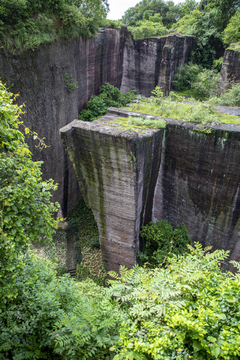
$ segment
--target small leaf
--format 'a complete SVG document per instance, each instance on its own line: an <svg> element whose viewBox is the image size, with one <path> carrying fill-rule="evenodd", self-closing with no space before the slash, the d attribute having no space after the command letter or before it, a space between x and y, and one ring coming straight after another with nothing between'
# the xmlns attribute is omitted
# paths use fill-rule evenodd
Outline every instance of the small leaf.
<svg viewBox="0 0 240 360"><path fill-rule="evenodd" d="M217 339L211 336L208 336L207 339L208 341L213 343L217 341Z"/></svg>
<svg viewBox="0 0 240 360"><path fill-rule="evenodd" d="M25 133L26 135L29 134L30 131L29 128L25 127Z"/></svg>

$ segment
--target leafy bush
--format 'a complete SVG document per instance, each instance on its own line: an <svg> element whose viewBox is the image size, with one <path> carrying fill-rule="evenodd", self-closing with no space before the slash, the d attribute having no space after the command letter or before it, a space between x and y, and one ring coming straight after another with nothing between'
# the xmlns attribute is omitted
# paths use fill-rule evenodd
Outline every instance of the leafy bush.
<svg viewBox="0 0 240 360"><path fill-rule="evenodd" d="M78 302L68 317L62 317L55 325L55 330L51 337L52 342L55 352L61 355L63 359L80 359L84 360L93 359L113 359L114 353L110 352L110 348L117 343L119 336L119 329L121 322L121 314L117 311L118 305L116 302L106 297L106 290L93 282L89 280L86 282L79 283L77 286L81 296Z"/></svg>
<svg viewBox="0 0 240 360"><path fill-rule="evenodd" d="M178 258L175 256L171 258L166 269L158 268L150 270L137 267L130 270L121 267L119 275L113 272L109 273L115 280L110 281L111 286L107 292L119 302L119 310L125 318L120 329L120 337L118 343L111 350L118 352L113 360L128 359L157 359L161 360L174 359L212 360L214 359L237 360L240 355L239 343L240 279L239 274L235 275L221 272L221 264L229 254L220 249L212 253L209 248L203 251L200 245L196 244L194 249L189 246L190 254Z"/></svg>
<svg viewBox="0 0 240 360"><path fill-rule="evenodd" d="M157 15L154 16L150 16L149 20L144 20L137 22L136 26L128 26L128 30L132 33L134 40L142 39L152 37L166 35L168 32L167 28L163 25L161 19L159 18L157 22L153 20L157 19Z"/></svg>
<svg viewBox="0 0 240 360"><path fill-rule="evenodd" d="M227 106L235 106L240 107L240 83L235 83L230 89L226 90L226 92L222 94L221 94L219 98L215 97L214 97L210 99L210 103L218 105Z"/></svg>
<svg viewBox="0 0 240 360"><path fill-rule="evenodd" d="M187 89L191 89L191 95L197 98L204 99L217 95L218 90L218 86L220 79L220 74L217 70L221 68L222 61L222 57L218 60L215 60L213 64L213 70L206 69L202 69L202 67L196 64L185 64L175 75L172 84L174 90L181 92Z"/></svg>
<svg viewBox="0 0 240 360"><path fill-rule="evenodd" d="M207 7L200 11L199 8L192 11L179 20L174 26L177 31L186 35L190 35L195 36L196 45L192 56L193 61L207 68L211 68L216 55L216 51L223 48L222 39L222 34L221 36L222 29L219 28L220 21L220 17L216 7Z"/></svg>
<svg viewBox="0 0 240 360"><path fill-rule="evenodd" d="M204 69L198 74L197 74L196 78L193 82L191 87L197 95L203 98L209 98L209 97L217 95L218 90L218 86L220 79L220 72L219 74L217 70L212 70Z"/></svg>
<svg viewBox="0 0 240 360"><path fill-rule="evenodd" d="M64 317L79 299L78 292L73 281L66 275L57 277L50 260L42 259L28 252L24 255L20 257L17 265L24 261L25 267L16 273L16 279L15 286L17 289L17 294L15 298L1 306L0 317L0 326L1 330L0 337L0 359L14 359L18 360L33 359L55 359L50 342L50 334L54 331L53 325L59 318Z"/></svg>
<svg viewBox="0 0 240 360"><path fill-rule="evenodd" d="M92 121L99 118L107 113L107 109L112 106L115 107L119 107L124 106L128 103L132 101L135 97L137 93L133 90L127 92L123 94L121 94L120 90L107 82L106 84L100 87L100 95L96 96L97 95L92 95L87 105L87 109L83 110L79 115L78 119L85 121Z"/></svg>
<svg viewBox="0 0 240 360"><path fill-rule="evenodd" d="M58 208L58 204L53 204L50 200L52 195L50 191L56 189L56 185L54 185L52 180L47 181L43 181L41 177L40 162L33 162L31 158L31 154L24 140L23 134L19 131L21 108L13 104L14 98L12 94L8 93L4 85L0 82L0 170L1 174L0 183L0 214L1 218L0 231L0 271L1 275L0 280L0 305L13 298L17 295L18 289L14 284L16 283L16 274L24 264L19 258L28 248L30 242L34 241L41 243L45 241L51 241L51 237L57 227L58 221L53 219L53 215Z"/></svg>
<svg viewBox="0 0 240 360"><path fill-rule="evenodd" d="M200 65L194 64L184 64L181 69L178 70L173 79L172 84L173 89L177 91L181 91L186 89L190 89L192 84L196 79L197 76L202 69Z"/></svg>
<svg viewBox="0 0 240 360"><path fill-rule="evenodd" d="M139 262L141 266L147 263L148 266L153 267L161 265L172 255L170 254L181 255L187 251L187 244L191 244L191 240L188 234L188 231L183 223L175 229L166 220L162 220L162 221L154 223L150 223L142 227L140 234L145 240L145 245L142 252L140 252L139 257L140 261Z"/></svg>
<svg viewBox="0 0 240 360"><path fill-rule="evenodd" d="M234 16L233 15L223 33L223 40L225 44L229 45L240 41L240 9L238 9L238 10Z"/></svg>
<svg viewBox="0 0 240 360"><path fill-rule="evenodd" d="M90 247L93 248L100 249L100 245L99 238L97 237L95 237L91 239L90 243Z"/></svg>
<svg viewBox="0 0 240 360"><path fill-rule="evenodd" d="M106 16L108 9L108 5L106 0L85 0L81 1L75 0L41 0L37 1L27 0L21 0L17 1L9 0L2 0L0 8L0 41L1 45L13 51L23 47L27 49L38 47L41 43L51 42L58 37L65 39L71 37L75 37L81 35L90 36L96 33L101 22Z"/></svg>
<svg viewBox="0 0 240 360"><path fill-rule="evenodd" d="M236 124L240 124L240 119L236 116L225 114L220 113L212 104L199 102L191 103L186 103L179 101L181 100L179 96L174 96L170 92L170 96L164 98L154 96L150 98L144 99L141 102L135 103L128 108L129 111L133 111L156 116L163 117L180 120L193 122L204 125L208 123L215 122L229 123ZM172 98L175 101L171 101ZM193 101L195 99L189 99Z"/></svg>

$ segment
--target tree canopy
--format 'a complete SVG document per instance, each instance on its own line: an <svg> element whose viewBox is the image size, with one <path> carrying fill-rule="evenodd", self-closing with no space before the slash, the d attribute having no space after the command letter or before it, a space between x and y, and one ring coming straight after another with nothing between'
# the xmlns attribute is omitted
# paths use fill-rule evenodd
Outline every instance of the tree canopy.
<svg viewBox="0 0 240 360"><path fill-rule="evenodd" d="M34 48L45 42L49 43L58 37L64 38L75 37L80 35L90 36L97 32L100 22L106 17L108 10L108 5L107 0L39 0L35 1L31 0L2 0L0 6L0 44L12 50L23 48Z"/></svg>

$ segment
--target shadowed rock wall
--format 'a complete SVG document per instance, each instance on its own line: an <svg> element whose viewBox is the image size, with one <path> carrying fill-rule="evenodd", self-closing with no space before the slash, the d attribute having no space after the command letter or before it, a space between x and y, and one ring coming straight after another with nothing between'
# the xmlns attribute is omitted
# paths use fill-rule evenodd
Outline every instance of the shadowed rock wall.
<svg viewBox="0 0 240 360"><path fill-rule="evenodd" d="M219 94L229 87L229 81L234 81L239 82L240 80L240 52L235 50L227 49L224 54L222 67L221 70L221 76L219 84Z"/></svg>
<svg viewBox="0 0 240 360"><path fill-rule="evenodd" d="M140 135L133 131L124 131L103 125L106 120L114 120L114 116L104 116L101 123L96 122L90 123L75 120L70 124L61 129L61 135L63 142L74 165L85 202L92 210L98 225L103 260L107 270L119 270L119 265L123 264L130 268L136 262L136 258L139 248L139 236L140 226L151 219L153 196L160 160L160 137L155 135L159 130L149 130Z"/></svg>
<svg viewBox="0 0 240 360"><path fill-rule="evenodd" d="M123 77L121 87L121 91L124 92L132 88L136 88L141 95L150 96L153 89L157 86L162 87L164 94L168 94L171 89L171 83L174 75L178 67L182 67L183 64L188 62L190 58L190 54L193 47L193 37L189 36L172 35L156 38L142 39L134 42L129 37L124 49L123 68Z"/></svg>
<svg viewBox="0 0 240 360"><path fill-rule="evenodd" d="M139 241L140 226L154 219L160 220L165 219L175 226L184 221L193 241L199 241L205 246L211 245L215 249L219 248L229 250L231 259L240 260L240 170L239 166L240 150L240 125L213 124L208 126L213 130L211 134L205 134L200 125L168 119L166 129L154 130L145 130L141 132L121 130L107 125L106 121L115 123L118 116L144 116L140 114L110 108L108 115L92 123L76 121L61 129L61 137L77 172L81 189L85 200L92 209L100 231L102 251L107 270L112 269L117 270L120 263L129 267L135 264L136 256L141 245Z"/></svg>
<svg viewBox="0 0 240 360"><path fill-rule="evenodd" d="M64 216L79 203L81 196L75 172L64 150L59 134L59 128L67 124L77 117L80 110L86 105L92 94L98 94L100 85L108 82L120 88L122 76L123 50L125 42L126 28L120 30L108 29L101 30L94 38L79 38L65 42L61 41L56 41L50 44L41 46L35 50L21 51L13 55L0 50L0 77L14 93L19 93L18 104L25 103L26 114L22 116L25 126L38 133L41 138L45 137L45 143L51 146L41 152L34 147L36 143L29 137L28 142L33 153L33 159L44 161L42 168L44 179L53 178L59 185L58 189L54 194L53 199L61 204ZM78 82L78 89L69 92L66 86L65 78L66 74L72 76L71 83Z"/></svg>
<svg viewBox="0 0 240 360"><path fill-rule="evenodd" d="M54 194L53 200L61 204L64 216L78 203L81 195L79 189L77 179L72 166L63 148L59 135L59 129L78 117L78 113L85 107L92 94L98 94L100 86L107 82L125 91L135 86L143 95L149 95L157 84L168 88L173 74L177 67L187 60L192 44L190 38L172 36L159 39L151 39L134 42L131 35L125 27L120 30L112 29L100 29L98 34L91 38L79 38L64 42L59 40L47 45L43 45L33 51L20 51L15 54L11 54L0 48L0 77L14 93L19 93L18 103L25 103L26 114L21 117L25 125L38 133L41 138L45 137L45 141L50 147L41 152L36 148L33 140L29 137L28 142L33 153L33 159L44 161L42 168L44 179L53 178L59 185L58 190ZM78 88L69 92L66 86L65 75L71 75L70 83L78 82ZM134 69L135 83L131 79L130 72ZM135 54L132 62L132 55L127 59L128 50ZM125 49L126 38L128 43Z"/></svg>

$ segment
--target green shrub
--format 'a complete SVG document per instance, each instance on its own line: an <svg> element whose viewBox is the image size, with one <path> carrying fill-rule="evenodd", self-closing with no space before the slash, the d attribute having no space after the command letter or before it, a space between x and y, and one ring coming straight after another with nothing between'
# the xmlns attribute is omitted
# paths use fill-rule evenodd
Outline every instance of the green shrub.
<svg viewBox="0 0 240 360"><path fill-rule="evenodd" d="M108 6L105 1L95 0L84 0L80 2L77 0L41 0L37 1L27 0L2 0L0 8L0 44L13 52L18 49L22 48L29 49L34 49L43 43L47 43L51 42L59 37L63 39L72 38L76 37L80 35L85 36L91 36L96 33L102 20L106 17Z"/></svg>
<svg viewBox="0 0 240 360"><path fill-rule="evenodd" d="M221 57L219 60L215 60L213 64L213 70L206 69L202 69L202 67L196 64L184 65L175 75L172 84L174 90L181 92L188 89L191 89L192 95L198 98L204 99L213 96L217 95L220 76L219 69L221 69L222 59Z"/></svg>
<svg viewBox="0 0 240 360"><path fill-rule="evenodd" d="M226 92L222 94L221 94L219 98L215 97L211 98L210 101L213 104L225 106L233 106L240 107L240 83L235 83L230 89L226 90Z"/></svg>
<svg viewBox="0 0 240 360"><path fill-rule="evenodd" d="M87 105L87 109L83 110L79 115L78 119L85 121L92 121L106 114L109 107L120 107L124 106L133 100L137 94L136 91L132 90L122 94L119 89L108 83L100 87L100 95L92 95Z"/></svg>
<svg viewBox="0 0 240 360"><path fill-rule="evenodd" d="M220 79L220 74L217 70L213 70L203 69L196 77L196 78L193 82L191 87L197 95L203 98L209 98L209 97L217 95L218 90L218 86Z"/></svg>
<svg viewBox="0 0 240 360"><path fill-rule="evenodd" d="M187 244L191 244L191 240L188 234L188 231L183 223L175 229L166 220L162 220L162 221L154 223L150 223L142 227L140 233L141 237L145 239L145 245L142 252L139 253L139 264L143 265L146 263L151 267L162 265L171 254L180 255L187 251Z"/></svg>
<svg viewBox="0 0 240 360"><path fill-rule="evenodd" d="M99 237L95 237L91 239L90 243L90 247L93 248L100 249L100 246Z"/></svg>
<svg viewBox="0 0 240 360"><path fill-rule="evenodd" d="M55 353L60 354L63 359L80 359L84 360L93 359L113 359L115 353L110 351L110 348L117 343L119 336L119 329L122 317L118 311L118 304L113 300L106 296L106 289L97 285L93 281L89 280L77 285L80 295L80 299L68 317L62 317L55 325L55 330L51 337L51 341L53 345Z"/></svg>
<svg viewBox="0 0 240 360"><path fill-rule="evenodd" d="M167 28L164 26L159 17L159 21L152 21L154 20L154 16L150 16L149 20L142 20L138 22L137 22L136 26L128 26L128 30L132 33L134 40L142 39L146 38L162 36L162 35L166 35L168 32ZM160 14L155 14L155 18L158 15Z"/></svg>
<svg viewBox="0 0 240 360"><path fill-rule="evenodd" d="M167 118L193 122L204 125L214 122L229 123L236 124L240 124L240 119L236 116L221 113L210 103L206 103L198 102L194 103L196 104L181 102L178 96L174 101L171 101L172 97L172 93L171 96L163 98L154 96L150 98L144 99L140 102L132 104L127 110L160 117L165 117ZM195 99L189 99L193 101Z"/></svg>
<svg viewBox="0 0 240 360"><path fill-rule="evenodd" d="M234 16L232 16L228 24L223 33L223 40L225 44L229 45L240 41L240 9L238 9Z"/></svg>
<svg viewBox="0 0 240 360"><path fill-rule="evenodd" d="M78 292L73 281L66 275L57 277L50 260L42 259L27 252L26 255L19 257L19 264L22 260L25 265L23 269L16 272L16 279L15 286L18 291L15 298L1 306L0 317L0 359L14 359L18 360L33 359L55 359L50 341L50 335L54 329L54 324L59 318L64 317L79 299Z"/></svg>
<svg viewBox="0 0 240 360"><path fill-rule="evenodd" d="M195 81L198 74L202 69L200 65L194 64L184 64L181 69L178 70L173 79L172 84L173 89L177 91L181 91L186 89L190 89L193 82Z"/></svg>
<svg viewBox="0 0 240 360"><path fill-rule="evenodd" d="M239 329L240 295L240 276L221 272L221 264L229 254L220 249L211 254L210 248L203 251L200 245L196 244L195 248L189 247L190 253L179 258L175 256L169 260L169 265L165 268L145 269L137 267L130 270L120 267L120 275L112 272L110 274L115 280L110 281L111 286L108 290L109 294L119 302L119 312L122 312L125 318L120 329L120 337L117 345L111 349L118 353L113 360L128 359L168 360L176 359L211 360L215 359L224 360L238 360L240 355L239 341L240 333Z"/></svg>
<svg viewBox="0 0 240 360"><path fill-rule="evenodd" d="M54 220L53 216L58 208L58 204L51 203L51 191L57 188L51 179L48 181L43 181L41 175L41 162L32 161L30 152L23 135L18 128L21 124L19 117L21 113L21 108L14 104L16 99L12 94L8 93L4 85L0 82L0 191L0 214L1 218L0 231L0 305L9 301L17 295L18 288L14 285L16 281L16 274L24 263L18 259L28 248L29 244L34 241L40 244L43 242L51 242L52 236L58 224L58 220ZM29 132L29 129L25 128L25 133Z"/></svg>

